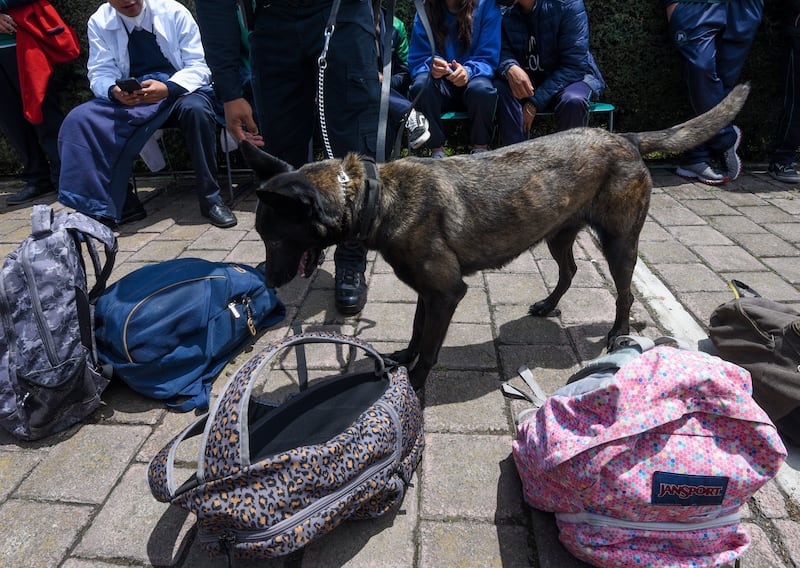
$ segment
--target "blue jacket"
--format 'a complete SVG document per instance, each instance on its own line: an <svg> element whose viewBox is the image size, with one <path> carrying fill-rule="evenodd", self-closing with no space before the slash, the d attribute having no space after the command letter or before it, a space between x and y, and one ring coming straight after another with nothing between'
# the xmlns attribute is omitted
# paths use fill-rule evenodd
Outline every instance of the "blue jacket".
<svg viewBox="0 0 800 568"><path fill-rule="evenodd" d="M466 68L470 79L478 76L493 77L500 58L500 31L501 13L494 0L480 0L473 14L472 40L468 49L463 51L457 39L456 18L451 14L447 14L445 21L448 30L443 54L437 50L436 55L449 62L456 60ZM421 74L429 72L431 61L431 46L424 28L417 13L413 24L408 57L408 64L412 79Z"/></svg>
<svg viewBox="0 0 800 568"><path fill-rule="evenodd" d="M535 94L529 99L539 109L546 109L552 102L554 97L569 85L583 80L598 97L606 85L589 50L589 23L583 0L537 0L531 12L527 14L517 5L505 10L502 17L502 45L498 73L504 76L511 66L518 65L527 71L529 37L534 36L539 54L539 65L545 77L541 83L535 86Z"/></svg>

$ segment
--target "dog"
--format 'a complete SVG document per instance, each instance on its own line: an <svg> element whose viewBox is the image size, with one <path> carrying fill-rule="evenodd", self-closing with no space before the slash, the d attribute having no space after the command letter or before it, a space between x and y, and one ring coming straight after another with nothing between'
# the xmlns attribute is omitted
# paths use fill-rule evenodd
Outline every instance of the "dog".
<svg viewBox="0 0 800 568"><path fill-rule="evenodd" d="M617 291L615 320L607 338L609 346L617 336L629 333L632 276L638 255L638 241L648 210L653 180L641 156L654 152L679 153L701 144L732 122L747 98L749 85L739 85L713 109L681 124L661 131L615 134L599 128L575 128L483 153L438 159L410 157L375 166L374 162L352 153L344 157L307 164L297 169L245 142L240 148L256 176L258 201L255 226L266 247L265 279L270 287L280 287L298 275L306 277L313 273L325 247L358 237L367 248L379 251L401 280L419 294L409 346L388 357L408 367L413 387L420 389L437 359L455 309L468 290L463 277L481 270L500 268L544 239L560 271L554 291L530 307L529 314L542 317L552 313L569 286L577 269L572 250L578 232L587 225L596 233Z"/></svg>

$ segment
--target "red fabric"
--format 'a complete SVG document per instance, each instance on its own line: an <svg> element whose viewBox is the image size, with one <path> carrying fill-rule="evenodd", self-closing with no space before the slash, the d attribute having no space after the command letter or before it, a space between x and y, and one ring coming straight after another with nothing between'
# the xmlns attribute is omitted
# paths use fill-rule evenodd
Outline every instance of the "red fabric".
<svg viewBox="0 0 800 568"><path fill-rule="evenodd" d="M24 114L25 118L33 124L40 124L43 120L41 106L44 99L48 83L55 64L68 62L74 60L81 53L76 32L66 24L48 0L38 0L30 4L8 9L8 13L13 17L17 25L16 42L16 51Z"/></svg>

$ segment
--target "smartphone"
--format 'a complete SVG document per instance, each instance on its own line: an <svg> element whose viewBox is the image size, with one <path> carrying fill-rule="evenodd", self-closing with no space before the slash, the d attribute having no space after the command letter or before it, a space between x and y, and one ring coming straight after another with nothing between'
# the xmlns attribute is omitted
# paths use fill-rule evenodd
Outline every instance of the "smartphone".
<svg viewBox="0 0 800 568"><path fill-rule="evenodd" d="M133 93L134 91L141 90L142 86L137 79L133 78L125 78L116 80L116 84L119 88L127 93Z"/></svg>

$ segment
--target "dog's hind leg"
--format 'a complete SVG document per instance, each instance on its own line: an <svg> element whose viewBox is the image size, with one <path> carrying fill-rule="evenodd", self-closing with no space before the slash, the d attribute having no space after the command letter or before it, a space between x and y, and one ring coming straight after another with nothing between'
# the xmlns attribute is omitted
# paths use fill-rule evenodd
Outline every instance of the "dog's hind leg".
<svg viewBox="0 0 800 568"><path fill-rule="evenodd" d="M634 298L632 291L632 279L638 256L638 239L639 229L628 234L621 236L598 231L599 240L617 291L615 320L607 337L607 347L611 347L615 338L630 333L630 313Z"/></svg>
<svg viewBox="0 0 800 568"><path fill-rule="evenodd" d="M553 291L548 297L533 304L529 309L529 315L540 317L546 316L553 313L565 292L569 289L577 269L573 254L573 248L580 226L567 226L547 240L549 251L558 265L559 273L557 285Z"/></svg>

